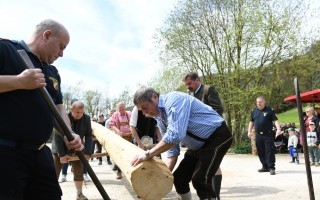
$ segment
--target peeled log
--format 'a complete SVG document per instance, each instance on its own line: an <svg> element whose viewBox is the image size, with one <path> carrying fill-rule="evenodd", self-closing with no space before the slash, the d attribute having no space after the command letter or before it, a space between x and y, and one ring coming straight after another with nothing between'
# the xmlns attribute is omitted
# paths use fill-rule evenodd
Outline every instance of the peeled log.
<svg viewBox="0 0 320 200"><path fill-rule="evenodd" d="M103 146L113 160L118 166L122 171L131 184L134 190L139 197L144 200L159 200L161 199L172 190L173 182L173 175L161 159L157 158L154 158L148 161L145 161L139 164L135 168L130 165L131 161L135 155L144 151L138 147L122 138L112 131L93 121L91 124L93 130L93 134L96 138Z"/></svg>

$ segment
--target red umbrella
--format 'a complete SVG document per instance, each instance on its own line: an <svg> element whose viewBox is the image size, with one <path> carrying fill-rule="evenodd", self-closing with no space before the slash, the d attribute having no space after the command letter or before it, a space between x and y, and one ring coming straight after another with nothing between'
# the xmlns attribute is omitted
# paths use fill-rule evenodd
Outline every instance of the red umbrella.
<svg viewBox="0 0 320 200"><path fill-rule="evenodd" d="M302 103L313 103L320 102L320 89L316 89L314 90L308 91L300 94L301 102ZM291 95L293 96L286 97L284 100L284 101L288 101L294 103L296 103L296 95Z"/></svg>

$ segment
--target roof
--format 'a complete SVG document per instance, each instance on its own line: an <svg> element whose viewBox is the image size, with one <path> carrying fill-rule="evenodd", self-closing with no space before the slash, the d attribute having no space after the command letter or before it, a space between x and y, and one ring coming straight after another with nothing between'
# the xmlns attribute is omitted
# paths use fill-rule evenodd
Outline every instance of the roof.
<svg viewBox="0 0 320 200"><path fill-rule="evenodd" d="M300 93L301 103L313 103L320 102L320 89L317 89L309 91L302 93ZM296 103L296 95L291 95L293 96L289 96L284 99L284 101L288 101L294 103Z"/></svg>

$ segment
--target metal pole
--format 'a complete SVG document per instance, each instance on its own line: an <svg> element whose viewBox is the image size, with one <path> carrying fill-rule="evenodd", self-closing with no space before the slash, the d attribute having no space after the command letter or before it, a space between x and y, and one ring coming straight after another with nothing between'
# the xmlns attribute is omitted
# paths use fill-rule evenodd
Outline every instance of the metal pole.
<svg viewBox="0 0 320 200"><path fill-rule="evenodd" d="M298 82L298 78L295 78L294 80L294 84L295 88L297 105L299 115L300 125L300 134L302 134L303 144L303 148L305 163L306 170L307 176L308 185L310 200L315 200L314 190L313 185L312 176L310 166L309 154L308 149L306 135L306 131L304 122L303 118L302 109L301 103L299 86Z"/></svg>
<svg viewBox="0 0 320 200"><path fill-rule="evenodd" d="M41 94L45 100L49 107L56 121L62 130L63 131L62 136L63 138L64 134L67 137L68 141L72 141L74 138L72 134L72 132L68 127L64 121L46 89L47 88L39 88ZM104 200L110 200L110 199L100 182L82 152L77 151L75 152L81 162L87 171L100 193ZM27 54L25 50L21 49L22 50L17 50L18 53L22 59L27 69L33 69L35 68L32 62Z"/></svg>

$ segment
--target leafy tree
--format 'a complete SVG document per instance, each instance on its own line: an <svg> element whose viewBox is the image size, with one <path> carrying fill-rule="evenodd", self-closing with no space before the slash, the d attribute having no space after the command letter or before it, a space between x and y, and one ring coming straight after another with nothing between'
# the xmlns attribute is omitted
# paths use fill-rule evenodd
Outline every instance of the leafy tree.
<svg viewBox="0 0 320 200"><path fill-rule="evenodd" d="M83 85L83 82L79 81L75 86L69 86L65 88L62 88L63 92L63 103L65 108L68 113L70 109L71 100L74 98L81 99L82 99L83 94L83 90L81 89Z"/></svg>
<svg viewBox="0 0 320 200"><path fill-rule="evenodd" d="M99 113L99 106L101 99L101 93L96 90L87 90L84 95L84 101L86 113L88 114L92 117L97 116Z"/></svg>
<svg viewBox="0 0 320 200"><path fill-rule="evenodd" d="M248 116L257 96L263 95L268 99L275 98L274 94L278 92L279 85L283 82L281 68L277 68L277 64L294 57L299 51L302 44L300 28L307 9L303 1L271 0L187 0L180 1L168 18L165 26L160 29L157 38L157 45L160 49L160 57L166 66L172 66L178 71L195 71L203 76L203 82L207 84L214 84L218 91L224 103L226 120L233 133L235 145L239 143L241 134L246 131L246 126L248 122Z"/></svg>
<svg viewBox="0 0 320 200"><path fill-rule="evenodd" d="M117 104L121 102L123 102L126 106L127 110L130 110L133 106L133 95L132 95L130 90L127 86L119 95L117 99L116 97L111 103L113 108L116 108Z"/></svg>
<svg viewBox="0 0 320 200"><path fill-rule="evenodd" d="M176 90L180 86L182 82L182 78L185 73L179 68L177 67L165 67L161 69L160 69L155 77L151 79L149 85L162 94L168 93L168 92Z"/></svg>

